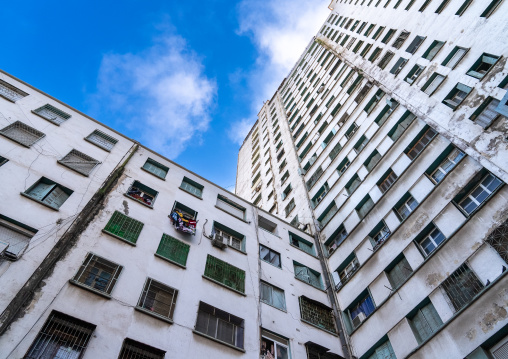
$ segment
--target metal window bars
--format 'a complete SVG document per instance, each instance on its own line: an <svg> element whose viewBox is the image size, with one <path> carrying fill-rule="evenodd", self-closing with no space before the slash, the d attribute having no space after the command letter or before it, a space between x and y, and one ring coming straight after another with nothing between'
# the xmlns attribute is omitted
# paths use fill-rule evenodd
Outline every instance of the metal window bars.
<svg viewBox="0 0 508 359"><path fill-rule="evenodd" d="M153 312L158 315L169 319L173 319L174 309L179 290L172 288L150 278L147 278L142 292L137 305L140 308Z"/></svg>
<svg viewBox="0 0 508 359"><path fill-rule="evenodd" d="M81 358L85 351L89 341L96 326L86 322L58 312L53 311L50 315L32 344L30 348L23 358L28 359L50 358L69 359L74 359Z"/></svg>
<svg viewBox="0 0 508 359"><path fill-rule="evenodd" d="M344 270L339 273L339 279L340 279L339 283L337 283L335 288L337 291L343 287L343 286L349 282L349 281L358 270L360 267L358 260L355 256L352 261L348 264Z"/></svg>
<svg viewBox="0 0 508 359"><path fill-rule="evenodd" d="M245 271L208 254L205 269L204 276L221 283L224 285L242 293L245 293Z"/></svg>
<svg viewBox="0 0 508 359"><path fill-rule="evenodd" d="M495 229L491 233L487 238L486 241L488 243L496 250L504 261L508 264L508 221L505 221Z"/></svg>
<svg viewBox="0 0 508 359"><path fill-rule="evenodd" d="M300 308L302 320L304 320L317 326L323 329L334 333L336 332L334 323L334 319L331 308L329 308L322 304L314 301L303 296L298 299L300 299Z"/></svg>
<svg viewBox="0 0 508 359"><path fill-rule="evenodd" d="M396 40L392 43L392 47L397 48L395 49L400 49L400 48L409 36L410 34L410 32L406 31L402 31Z"/></svg>
<svg viewBox="0 0 508 359"><path fill-rule="evenodd" d="M67 113L58 109L50 104L47 104L32 111L32 112L57 125L59 125L69 119L72 116Z"/></svg>
<svg viewBox="0 0 508 359"><path fill-rule="evenodd" d="M164 359L165 355L165 351L158 349L142 343L137 342L131 339L126 338L123 343L118 359Z"/></svg>
<svg viewBox="0 0 508 359"><path fill-rule="evenodd" d="M446 279L441 285L442 288L446 294L452 308L456 312L471 302L476 295L481 292L484 286L468 266L467 264L463 264Z"/></svg>
<svg viewBox="0 0 508 359"><path fill-rule="evenodd" d="M29 95L25 92L6 82L2 80L0 80L0 96L12 102L15 102L20 99Z"/></svg>
<svg viewBox="0 0 508 359"><path fill-rule="evenodd" d="M198 332L220 341L243 349L244 345L244 320L231 314L207 304L201 301L200 303L195 329Z"/></svg>
<svg viewBox="0 0 508 359"><path fill-rule="evenodd" d="M115 211L113 215L107 224L103 231L123 239L134 244L135 244L144 225L143 223L139 221L125 215L117 211Z"/></svg>
<svg viewBox="0 0 508 359"><path fill-rule="evenodd" d="M76 274L73 278L72 281L103 293L110 294L123 268L123 267L98 256L92 253L88 253L87 257Z"/></svg>
<svg viewBox="0 0 508 359"><path fill-rule="evenodd" d="M29 147L45 136L45 134L19 121L17 121L0 130L0 134L24 146Z"/></svg>
<svg viewBox="0 0 508 359"><path fill-rule="evenodd" d="M101 162L77 150L73 149L65 156L57 162L77 172L86 176L89 176L90 174L97 165L101 163Z"/></svg>
<svg viewBox="0 0 508 359"><path fill-rule="evenodd" d="M177 239L166 234L163 234L157 250L156 254L171 261L175 262L185 267L190 247L189 245L178 240Z"/></svg>
<svg viewBox="0 0 508 359"><path fill-rule="evenodd" d="M84 139L88 141L107 151L111 151L114 146L118 141L118 140L108 135L103 132L98 130L94 130L90 135Z"/></svg>

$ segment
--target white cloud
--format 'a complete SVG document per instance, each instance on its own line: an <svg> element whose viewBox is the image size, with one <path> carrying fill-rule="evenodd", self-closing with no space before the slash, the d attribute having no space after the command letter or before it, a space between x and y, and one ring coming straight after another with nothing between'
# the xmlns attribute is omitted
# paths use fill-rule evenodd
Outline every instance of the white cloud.
<svg viewBox="0 0 508 359"><path fill-rule="evenodd" d="M138 53L114 54L103 55L98 77L98 91L93 98L93 107L101 113L108 112L118 120L117 125L124 126L137 135L133 136L145 145L174 159L183 151L190 141L200 140L200 135L207 130L211 119L209 114L215 102L217 90L215 81L206 77L203 72L203 66L196 54L189 50L184 39L176 35L167 35L155 40L151 47Z"/></svg>
<svg viewBox="0 0 508 359"><path fill-rule="evenodd" d="M330 12L328 7L330 0L243 0L239 6L239 34L250 36L259 52L255 68L247 75L248 89L252 99L249 120L242 119L232 124L229 134L231 139L240 144L256 120L256 116L264 101L271 98L282 81L288 74L312 38L317 32ZM236 131L248 127L247 131Z"/></svg>

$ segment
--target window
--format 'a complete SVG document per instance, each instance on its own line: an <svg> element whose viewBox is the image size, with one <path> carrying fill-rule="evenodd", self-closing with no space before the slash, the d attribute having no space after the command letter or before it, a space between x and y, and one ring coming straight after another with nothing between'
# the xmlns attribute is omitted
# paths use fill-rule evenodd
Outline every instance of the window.
<svg viewBox="0 0 508 359"><path fill-rule="evenodd" d="M345 133L346 140L347 139L351 139L358 129L358 124L357 126L356 122L353 122L353 123L348 129Z"/></svg>
<svg viewBox="0 0 508 359"><path fill-rule="evenodd" d="M450 145L436 160L429 168L426 172L430 177L433 182L437 184L445 177L447 173L451 172L461 159L465 157L464 153L458 149Z"/></svg>
<svg viewBox="0 0 508 359"><path fill-rule="evenodd" d="M194 195L199 198L201 198L204 187L196 182L186 177L184 177L181 184L180 188Z"/></svg>
<svg viewBox="0 0 508 359"><path fill-rule="evenodd" d="M349 196L351 196L354 192L360 185L361 184L361 180L357 174L356 174L346 183L345 188L348 195Z"/></svg>
<svg viewBox="0 0 508 359"><path fill-rule="evenodd" d="M0 214L0 252L6 257L11 260L16 260L20 258L29 244L31 239L38 231L33 228Z"/></svg>
<svg viewBox="0 0 508 359"><path fill-rule="evenodd" d="M489 198L503 183L501 180L489 173L479 180L475 178L465 187L466 193L462 192L457 195L454 199L454 202L458 204L461 209L469 216ZM481 171L480 174L484 174Z"/></svg>
<svg viewBox="0 0 508 359"><path fill-rule="evenodd" d="M395 142L405 131L411 124L416 117L414 114L412 114L408 109L401 117L388 133L388 136Z"/></svg>
<svg viewBox="0 0 508 359"><path fill-rule="evenodd" d="M373 24L369 25L369 26L364 34L364 36L368 37L372 31L375 27L376 25L374 24Z"/></svg>
<svg viewBox="0 0 508 359"><path fill-rule="evenodd" d="M352 252L343 262L336 270L336 272L338 275L338 282L336 285L336 290L338 290L348 283L353 276L359 268L360 266L359 262L354 252Z"/></svg>
<svg viewBox="0 0 508 359"><path fill-rule="evenodd" d="M334 318L333 314L332 309L321 303L308 298L304 296L299 297L301 317L302 321L311 324L329 332L336 333L334 322Z"/></svg>
<svg viewBox="0 0 508 359"><path fill-rule="evenodd" d="M386 273L393 290L396 290L413 272L413 271L407 260L403 254L400 254L385 270Z"/></svg>
<svg viewBox="0 0 508 359"><path fill-rule="evenodd" d="M79 285L105 296L109 297L114 287L123 268L122 266L98 256L92 253L88 253L84 261L75 276L71 280L72 283Z"/></svg>
<svg viewBox="0 0 508 359"><path fill-rule="evenodd" d="M286 219L289 216L292 211L296 206L295 204L294 197L288 204L285 208L285 213Z"/></svg>
<svg viewBox="0 0 508 359"><path fill-rule="evenodd" d="M329 238L325 243L325 245L329 255L331 255L342 242L347 238L348 234L348 233L343 224L341 224L337 229Z"/></svg>
<svg viewBox="0 0 508 359"><path fill-rule="evenodd" d="M416 0L410 0L408 4L405 9L407 11L410 9Z"/></svg>
<svg viewBox="0 0 508 359"><path fill-rule="evenodd" d="M261 280L260 295L260 300L265 303L272 306L284 311L286 310L285 296L283 290L268 283Z"/></svg>
<svg viewBox="0 0 508 359"><path fill-rule="evenodd" d="M57 125L59 125L67 120L72 116L58 109L51 105L47 104L43 106L32 111L32 112L49 121Z"/></svg>
<svg viewBox="0 0 508 359"><path fill-rule="evenodd" d="M411 53L409 54L414 54L418 49L424 41L426 38L427 37L420 36L416 36L415 38L410 44L406 50L406 52Z"/></svg>
<svg viewBox="0 0 508 359"><path fill-rule="evenodd" d="M382 177L378 182L377 184L382 193L385 193L392 185L397 179L398 177L393 171L392 169L389 169Z"/></svg>
<svg viewBox="0 0 508 359"><path fill-rule="evenodd" d="M408 62L408 59L407 59L400 57L394 65L390 71L390 73L396 75L400 73L400 72Z"/></svg>
<svg viewBox="0 0 508 359"><path fill-rule="evenodd" d="M370 211L374 206L375 204L370 196L371 195L366 195L355 208L360 219L363 219Z"/></svg>
<svg viewBox="0 0 508 359"><path fill-rule="evenodd" d="M391 232L384 221L382 219L374 228L369 234L369 239L372 245L374 251L382 244L388 239L391 234Z"/></svg>
<svg viewBox="0 0 508 359"><path fill-rule="evenodd" d="M325 197L329 190L329 186L327 182L325 182L325 183L318 191L311 200L313 208L315 208L322 200Z"/></svg>
<svg viewBox="0 0 508 359"><path fill-rule="evenodd" d="M196 221L198 212L176 201L175 201L171 212L169 217L176 230L184 233L189 234L195 235L197 222Z"/></svg>
<svg viewBox="0 0 508 359"><path fill-rule="evenodd" d="M503 0L492 0L485 10L480 16L480 17L484 17L487 18L495 11L502 1Z"/></svg>
<svg viewBox="0 0 508 359"><path fill-rule="evenodd" d="M281 178L281 184L282 186L289 177L289 171L287 170Z"/></svg>
<svg viewBox="0 0 508 359"><path fill-rule="evenodd" d="M291 232L289 232L289 236L291 245L295 246L307 253L311 255L315 256L315 252L313 243L307 240L306 240L299 236Z"/></svg>
<svg viewBox="0 0 508 359"><path fill-rule="evenodd" d="M456 46L446 58L443 62L442 65L453 69L460 61L465 55L467 53L468 49Z"/></svg>
<svg viewBox="0 0 508 359"><path fill-rule="evenodd" d="M18 100L27 96L29 94L25 92L6 82L2 80L0 80L0 96L12 102L16 102Z"/></svg>
<svg viewBox="0 0 508 359"><path fill-rule="evenodd" d="M419 204L410 194L408 191L396 205L394 209L397 215L401 221L404 221Z"/></svg>
<svg viewBox="0 0 508 359"><path fill-rule="evenodd" d="M148 158L142 168L143 169L151 173L160 178L165 179L166 176L169 170L169 168L150 158Z"/></svg>
<svg viewBox="0 0 508 359"><path fill-rule="evenodd" d="M338 207L336 206L335 201L332 201L328 206L318 218L318 222L319 222L322 228L324 228L333 217L338 211Z"/></svg>
<svg viewBox="0 0 508 359"><path fill-rule="evenodd" d="M52 311L42 328L24 357L25 358L82 358L94 331L96 327L95 325L56 311Z"/></svg>
<svg viewBox="0 0 508 359"><path fill-rule="evenodd" d="M203 334L207 337L243 350L244 346L244 320L240 318L221 310L203 302L200 302L195 330L195 332Z"/></svg>
<svg viewBox="0 0 508 359"><path fill-rule="evenodd" d="M98 130L94 130L90 135L84 139L107 151L111 151L114 146L118 141L118 140Z"/></svg>
<svg viewBox="0 0 508 359"><path fill-rule="evenodd" d="M441 285L441 287L445 292L451 304L453 310L458 311L472 301L473 299L484 287L482 283L472 271L467 264L463 264L446 279Z"/></svg>
<svg viewBox="0 0 508 359"><path fill-rule="evenodd" d="M368 172L371 172L372 170L376 165L381 160L382 156L377 150L374 150L364 163L364 165Z"/></svg>
<svg viewBox="0 0 508 359"><path fill-rule="evenodd" d="M403 30L394 42L393 41L392 47L397 48L395 49L400 49L400 48L409 36L410 34L410 32Z"/></svg>
<svg viewBox="0 0 508 359"><path fill-rule="evenodd" d="M469 6L473 0L465 0L464 2L458 10L455 15L461 16Z"/></svg>
<svg viewBox="0 0 508 359"><path fill-rule="evenodd" d="M360 297L361 299L354 302L352 306L347 311L349 315L353 328L354 329L361 325L361 323L375 310L375 305L373 300L367 290L362 293Z"/></svg>
<svg viewBox="0 0 508 359"><path fill-rule="evenodd" d="M350 164L350 162L348 158L346 157L341 162L337 168L337 171L339 175L339 177L346 171Z"/></svg>
<svg viewBox="0 0 508 359"><path fill-rule="evenodd" d="M165 351L161 350L139 342L126 338L123 343L118 359L129 359L133 358L148 359L164 359L165 355Z"/></svg>
<svg viewBox="0 0 508 359"><path fill-rule="evenodd" d="M379 67L382 69L384 69L388 64L390 62L394 55L394 53L390 51L387 51L383 57L381 59L378 64L378 68Z"/></svg>
<svg viewBox="0 0 508 359"><path fill-rule="evenodd" d="M207 258L204 275L207 278L219 283L236 291L241 293L245 293L245 271L219 259L210 255L207 255Z"/></svg>
<svg viewBox="0 0 508 359"><path fill-rule="evenodd" d="M431 223L416 239L420 248L423 250L425 258L429 255L445 240L445 237L436 226Z"/></svg>
<svg viewBox="0 0 508 359"><path fill-rule="evenodd" d="M69 198L73 191L50 180L43 176L41 179L29 188L22 194L26 197L30 198L47 206L53 209L58 210L63 203Z"/></svg>
<svg viewBox="0 0 508 359"><path fill-rule="evenodd" d="M0 130L0 134L26 147L31 147L35 143L45 136L45 134L19 121L17 121Z"/></svg>
<svg viewBox="0 0 508 359"><path fill-rule="evenodd" d="M213 228L212 239L216 234L222 237L224 243L231 247L240 251L245 252L245 236L238 232L218 222L214 221L213 224Z"/></svg>
<svg viewBox="0 0 508 359"><path fill-rule="evenodd" d="M396 30L394 29L390 29L382 40L381 42L385 44L387 44L393 36L395 34Z"/></svg>
<svg viewBox="0 0 508 359"><path fill-rule="evenodd" d="M364 110L367 114L370 114L381 99L384 96L385 92L380 89L378 89L374 96L371 98L365 107Z"/></svg>
<svg viewBox="0 0 508 359"><path fill-rule="evenodd" d="M321 279L320 273L301 264L295 261L293 261L295 277L319 289L323 289Z"/></svg>
<svg viewBox="0 0 508 359"><path fill-rule="evenodd" d="M261 332L261 340L260 357L266 359L285 359L289 358L289 341L286 339L271 333L267 331L262 329Z"/></svg>
<svg viewBox="0 0 508 359"><path fill-rule="evenodd" d="M9 160L4 157L0 156L0 167L9 161Z"/></svg>
<svg viewBox="0 0 508 359"><path fill-rule="evenodd" d="M409 72L404 79L404 81L412 85L418 78L423 71L424 71L425 67L420 65L416 64Z"/></svg>
<svg viewBox="0 0 508 359"><path fill-rule="evenodd" d="M324 171L323 170L321 166L319 166L314 173L309 179L306 183L307 190L310 190L315 184L319 178L320 178Z"/></svg>
<svg viewBox="0 0 508 359"><path fill-rule="evenodd" d="M390 342L389 340L388 340L373 350L372 351L368 351L372 353L367 359L397 359Z"/></svg>
<svg viewBox="0 0 508 359"><path fill-rule="evenodd" d="M441 49L444 46L445 42L436 40L435 39L432 43L422 56L422 58L424 58L430 61L432 61L436 55Z"/></svg>
<svg viewBox="0 0 508 359"><path fill-rule="evenodd" d="M434 72L426 83L422 86L421 90L425 93L430 96L434 93L444 80L445 76L441 75L436 72Z"/></svg>
<svg viewBox="0 0 508 359"><path fill-rule="evenodd" d="M125 215L117 211L115 211L113 215L103 230L106 233L112 235L129 243L130 244L136 244L138 238L144 225L143 223Z"/></svg>
<svg viewBox="0 0 508 359"><path fill-rule="evenodd" d="M230 200L226 197L219 194L217 197L217 201L216 206L233 215L245 221L245 217L246 209L243 207Z"/></svg>
<svg viewBox="0 0 508 359"><path fill-rule="evenodd" d="M432 336L443 324L443 323L432 303L428 298L424 301L425 304L408 315L408 321L418 343L418 344L422 344L426 340Z"/></svg>
<svg viewBox="0 0 508 359"><path fill-rule="evenodd" d="M411 160L413 160L423 151L433 138L438 134L435 130L430 127L426 126L416 137L404 151Z"/></svg>
<svg viewBox="0 0 508 359"><path fill-rule="evenodd" d="M380 26L376 31L373 36L372 38L375 40L377 40L380 36L384 30L386 28L382 26Z"/></svg>
<svg viewBox="0 0 508 359"><path fill-rule="evenodd" d="M444 99L442 103L451 108L454 110L456 110L458 106L462 103L467 96L472 90L472 88L461 83L457 83L457 84Z"/></svg>
<svg viewBox="0 0 508 359"><path fill-rule="evenodd" d="M188 255L190 249L189 245L173 237L166 234L163 234L157 250L155 254L156 256L185 268Z"/></svg>
<svg viewBox="0 0 508 359"><path fill-rule="evenodd" d="M97 165L101 163L93 158L77 150L74 149L65 156L57 162L77 172L86 176L89 176L90 174Z"/></svg>
<svg viewBox="0 0 508 359"><path fill-rule="evenodd" d="M368 61L373 62L376 60L382 51L382 48L378 47L373 51L373 52L369 58Z"/></svg>
<svg viewBox="0 0 508 359"><path fill-rule="evenodd" d="M421 12L423 12L425 10L432 0L425 0L424 2L418 11Z"/></svg>
<svg viewBox="0 0 508 359"><path fill-rule="evenodd" d="M165 285L151 278L147 278L142 292L136 307L137 309L152 315L168 320L172 322L176 301L178 294L178 290Z"/></svg>
<svg viewBox="0 0 508 359"><path fill-rule="evenodd" d="M490 97L489 96L483 104L479 106L477 110L471 115L470 119L485 129L487 128L495 121L501 116L499 112L498 113L496 109L500 103L500 101L494 98Z"/></svg>
<svg viewBox="0 0 508 359"><path fill-rule="evenodd" d="M260 253L260 259L273 265L276 267L281 268L281 263L280 254L261 244L260 245L259 249Z"/></svg>
<svg viewBox="0 0 508 359"><path fill-rule="evenodd" d="M360 55L363 59L365 57L371 48L372 46L373 45L369 43L368 42L360 53Z"/></svg>
<svg viewBox="0 0 508 359"><path fill-rule="evenodd" d="M484 53L473 65L466 74L481 80L487 73L495 64L499 60L500 56L493 55Z"/></svg>
<svg viewBox="0 0 508 359"><path fill-rule="evenodd" d="M356 144L354 145L354 149L358 155L366 146L368 144L369 140L367 137L363 136L356 142Z"/></svg>
<svg viewBox="0 0 508 359"><path fill-rule="evenodd" d="M131 198L139 202L148 206L149 207L153 208L154 203L157 196L158 192L149 187L144 185L138 181L134 181L127 192L126 195Z"/></svg>

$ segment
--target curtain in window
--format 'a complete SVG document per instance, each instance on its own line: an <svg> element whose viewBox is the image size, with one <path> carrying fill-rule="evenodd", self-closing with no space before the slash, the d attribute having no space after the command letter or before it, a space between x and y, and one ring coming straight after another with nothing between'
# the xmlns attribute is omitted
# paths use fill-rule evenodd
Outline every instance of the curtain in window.
<svg viewBox="0 0 508 359"><path fill-rule="evenodd" d="M353 319L358 316L359 313L364 313L367 318L373 311L374 311L375 307L374 303L369 294L363 301L359 303L359 304L355 309L351 311L351 318Z"/></svg>

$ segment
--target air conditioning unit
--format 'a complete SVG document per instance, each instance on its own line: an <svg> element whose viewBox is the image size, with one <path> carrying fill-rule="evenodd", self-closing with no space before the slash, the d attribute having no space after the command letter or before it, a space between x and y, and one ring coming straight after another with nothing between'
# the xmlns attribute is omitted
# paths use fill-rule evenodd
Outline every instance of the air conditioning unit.
<svg viewBox="0 0 508 359"><path fill-rule="evenodd" d="M222 248L226 247L226 244L224 240L223 236L219 235L220 234L215 234L214 238L212 240L212 245L219 248L224 249Z"/></svg>
<svg viewBox="0 0 508 359"><path fill-rule="evenodd" d="M365 314L362 312L361 312L352 320L354 328L358 327L366 318Z"/></svg>

